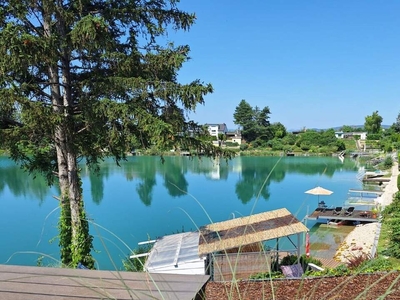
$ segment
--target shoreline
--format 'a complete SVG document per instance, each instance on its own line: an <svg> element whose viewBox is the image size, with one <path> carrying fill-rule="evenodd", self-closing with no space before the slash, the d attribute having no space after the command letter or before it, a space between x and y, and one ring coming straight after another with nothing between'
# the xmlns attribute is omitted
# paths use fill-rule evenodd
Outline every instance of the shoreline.
<svg viewBox="0 0 400 300"><path fill-rule="evenodd" d="M351 258L365 255L372 258L376 255L378 241L380 236L381 222L373 223L358 225L350 232L341 244L336 252L334 259L339 262L347 263ZM384 191L379 200L378 201L383 208L392 203L394 194L398 191L397 184L397 178L399 173L397 161L392 167L392 172L389 183L384 187Z"/></svg>

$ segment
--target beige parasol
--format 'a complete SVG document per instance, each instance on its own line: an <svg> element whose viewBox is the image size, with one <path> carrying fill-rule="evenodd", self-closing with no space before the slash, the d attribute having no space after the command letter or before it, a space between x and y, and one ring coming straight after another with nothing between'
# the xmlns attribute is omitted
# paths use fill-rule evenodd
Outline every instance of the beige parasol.
<svg viewBox="0 0 400 300"><path fill-rule="evenodd" d="M305 193L309 194L316 195L318 196L318 205L319 203L319 196L321 195L330 195L334 192L329 190L328 190L319 186L316 187L305 192Z"/></svg>

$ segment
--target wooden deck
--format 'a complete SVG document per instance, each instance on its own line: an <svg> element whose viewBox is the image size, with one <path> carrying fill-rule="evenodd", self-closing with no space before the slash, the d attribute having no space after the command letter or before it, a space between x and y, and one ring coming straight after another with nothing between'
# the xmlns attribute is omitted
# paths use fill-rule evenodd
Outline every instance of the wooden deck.
<svg viewBox="0 0 400 300"><path fill-rule="evenodd" d="M338 215L334 215L333 213L334 209L332 208L327 208L325 209L317 209L311 214L307 217L308 219L313 220L321 220L325 221L332 220L339 220L357 222L365 222L369 223L374 222L378 222L378 218L373 218L372 215L371 211L358 210L354 210L352 214L350 216L346 216L344 213L345 210L341 210L343 211Z"/></svg>
<svg viewBox="0 0 400 300"><path fill-rule="evenodd" d="M0 265L0 299L13 300L59 300L63 299L67 300L82 299L138 299L142 300L149 299L194 299L210 277L207 275L185 275L157 274L126 272L106 271L37 267L6 265Z"/></svg>

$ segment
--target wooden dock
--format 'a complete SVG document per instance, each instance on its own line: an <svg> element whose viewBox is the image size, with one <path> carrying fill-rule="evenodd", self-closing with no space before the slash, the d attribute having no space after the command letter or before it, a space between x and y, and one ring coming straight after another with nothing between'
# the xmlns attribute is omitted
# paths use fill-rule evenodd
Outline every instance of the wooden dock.
<svg viewBox="0 0 400 300"><path fill-rule="evenodd" d="M354 193L362 195L366 195L370 194L378 196L382 195L384 192L381 190L371 190L355 189L349 189L349 193Z"/></svg>
<svg viewBox="0 0 400 300"><path fill-rule="evenodd" d="M371 178L365 178L364 177L363 182L375 183L379 183L388 182L392 179L389 177L373 177Z"/></svg>
<svg viewBox="0 0 400 300"><path fill-rule="evenodd" d="M334 214L334 208L327 208L323 209L318 207L314 212L307 217L307 219L312 220L316 220L323 221L327 223L331 220L345 221L352 222L358 222L367 223L378 222L378 218L373 218L373 215L371 211L359 210L354 210L352 214L348 216L344 214L345 210L344 208L340 214Z"/></svg>
<svg viewBox="0 0 400 300"><path fill-rule="evenodd" d="M126 272L55 268L21 266L9 265L0 265L0 299L15 300L21 300L25 299L34 300L57 300L66 299L70 300L85 299L125 299L129 300L136 299L140 300L153 299L185 299L190 300L195 298L209 279L209 275L195 275L153 274L141 272Z"/></svg>

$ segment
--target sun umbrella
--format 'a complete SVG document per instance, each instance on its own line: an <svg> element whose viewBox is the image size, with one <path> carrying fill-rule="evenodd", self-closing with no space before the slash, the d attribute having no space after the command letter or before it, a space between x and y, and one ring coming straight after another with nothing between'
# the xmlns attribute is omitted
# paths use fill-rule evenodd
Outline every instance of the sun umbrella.
<svg viewBox="0 0 400 300"><path fill-rule="evenodd" d="M318 204L319 202L319 196L321 195L330 195L334 192L329 190L328 190L319 186L316 187L305 192L305 193L309 194L316 195L318 196Z"/></svg>

